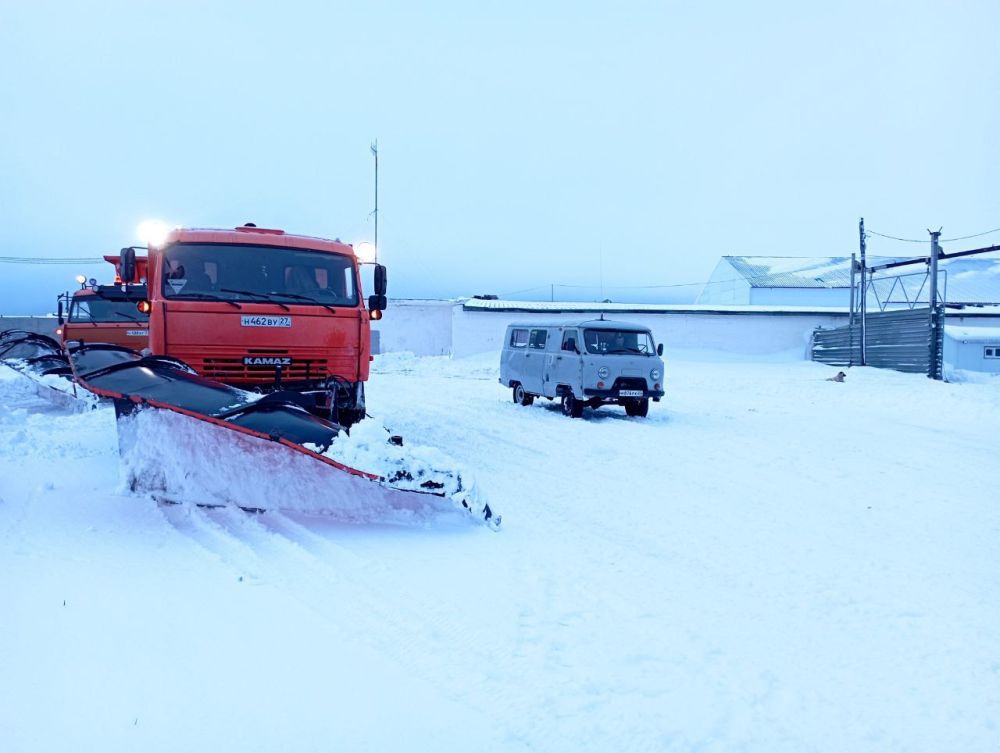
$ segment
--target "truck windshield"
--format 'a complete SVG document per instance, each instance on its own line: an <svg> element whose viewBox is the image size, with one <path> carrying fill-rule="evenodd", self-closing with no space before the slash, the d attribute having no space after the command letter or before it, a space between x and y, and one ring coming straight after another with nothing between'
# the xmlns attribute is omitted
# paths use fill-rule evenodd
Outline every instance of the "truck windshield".
<svg viewBox="0 0 1000 753"><path fill-rule="evenodd" d="M584 329L584 340L587 351L594 354L635 354L653 355L655 350L650 332L604 329Z"/></svg>
<svg viewBox="0 0 1000 753"><path fill-rule="evenodd" d="M163 272L162 293L165 298L238 301L252 303L273 302L287 309L286 304L349 307L358 306L354 259L346 255L282 247L226 244L174 244L163 251Z"/></svg>
<svg viewBox="0 0 1000 753"><path fill-rule="evenodd" d="M112 322L119 323L131 321L148 322L148 314L141 313L137 310L135 301L109 301L96 296L86 296L88 297L73 300L69 311L68 321L72 323Z"/></svg>

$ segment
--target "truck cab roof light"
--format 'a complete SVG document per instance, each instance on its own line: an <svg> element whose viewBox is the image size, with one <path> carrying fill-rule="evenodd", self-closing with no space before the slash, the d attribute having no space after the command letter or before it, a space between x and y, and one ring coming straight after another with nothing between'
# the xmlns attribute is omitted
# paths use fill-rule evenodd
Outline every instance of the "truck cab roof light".
<svg viewBox="0 0 1000 753"><path fill-rule="evenodd" d="M284 229L262 228L256 226L251 223L249 223L243 226L236 227L234 231L241 232L276 235L284 235L285 233Z"/></svg>

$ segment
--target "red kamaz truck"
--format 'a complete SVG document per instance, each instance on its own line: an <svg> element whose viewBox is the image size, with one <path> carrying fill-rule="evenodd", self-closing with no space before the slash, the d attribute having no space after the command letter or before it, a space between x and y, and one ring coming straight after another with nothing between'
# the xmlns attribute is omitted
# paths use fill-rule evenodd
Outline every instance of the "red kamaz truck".
<svg viewBox="0 0 1000 753"><path fill-rule="evenodd" d="M163 241L148 247L147 298L137 307L149 315L149 347L152 354L180 358L205 377L253 391L291 390L303 395L310 410L349 426L365 416L364 382L368 379L371 356L370 320L379 318L386 305L386 269L375 264L374 293L365 301L362 295L359 260L350 245L334 240L289 234L282 230L248 225L231 229L175 229ZM121 277L132 280L136 253L131 248L122 250Z"/></svg>
<svg viewBox="0 0 1000 753"><path fill-rule="evenodd" d="M115 285L98 285L93 279L86 285L80 276L81 288L71 294L65 293L57 296L59 327L56 332L62 342L109 343L123 346L136 350L146 348L148 340L148 317L146 313L137 310L137 302L146 299L145 277L146 273L146 258L135 258L133 276L128 279L129 285L124 287L120 271L120 257L116 255L107 255L103 258L115 267Z"/></svg>

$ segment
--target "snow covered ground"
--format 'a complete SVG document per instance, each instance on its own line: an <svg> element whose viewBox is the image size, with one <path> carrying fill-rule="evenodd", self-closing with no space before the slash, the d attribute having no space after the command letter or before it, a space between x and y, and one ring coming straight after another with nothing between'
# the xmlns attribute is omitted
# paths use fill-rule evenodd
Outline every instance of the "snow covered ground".
<svg viewBox="0 0 1000 753"><path fill-rule="evenodd" d="M836 370L788 357L761 362L708 353L667 353L667 396L644 421L611 407L572 421L547 401L520 408L497 383L496 356L460 360L380 356L368 390L369 408L406 439L439 448L470 469L505 521L499 533L447 513L405 525L159 506L120 491L113 412L107 408L78 413L48 405L20 375L0 366L0 749L6 753L57 751L880 751L996 751L1000 746L1000 479L1000 382L946 384L889 371L851 369L844 384L824 380Z"/></svg>

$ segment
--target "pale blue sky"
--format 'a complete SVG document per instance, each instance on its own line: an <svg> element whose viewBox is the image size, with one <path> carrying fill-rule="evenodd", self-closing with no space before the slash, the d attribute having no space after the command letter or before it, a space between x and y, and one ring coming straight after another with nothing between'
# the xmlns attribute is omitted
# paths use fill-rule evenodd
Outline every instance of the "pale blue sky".
<svg viewBox="0 0 1000 753"><path fill-rule="evenodd" d="M380 259L390 267L390 293L405 297L501 294L554 283L596 286L556 290L566 297L597 298L602 279L607 297L692 300L697 287L637 292L621 287L703 282L722 254L833 255L856 251L858 216L873 230L923 239L926 228L944 225L946 237L1000 227L1000 57L997 53L1000 2L703 3L467 3L187 2L0 2L0 256L98 256L134 242L137 222L152 217L188 226L231 226L248 222L352 241L372 238L373 138L380 142ZM43 313L79 271L101 276L102 268L1 265L0 313ZM871 239L872 253L908 253L924 247Z"/></svg>

